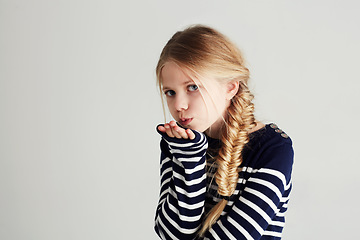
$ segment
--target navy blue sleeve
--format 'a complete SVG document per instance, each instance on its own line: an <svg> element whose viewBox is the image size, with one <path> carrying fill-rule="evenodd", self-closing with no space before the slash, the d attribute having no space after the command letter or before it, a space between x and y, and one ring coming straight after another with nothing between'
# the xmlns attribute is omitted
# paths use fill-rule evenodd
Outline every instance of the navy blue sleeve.
<svg viewBox="0 0 360 240"><path fill-rule="evenodd" d="M160 195L155 218L155 230L161 239L179 239L183 240L190 239L194 239L201 224L201 220L204 209L206 186L206 174L205 170L206 162L206 153L208 145L205 134L195 131L195 140L172 138L158 131L163 136L160 145L161 149L160 166L160 177L161 181L160 190Z"/></svg>

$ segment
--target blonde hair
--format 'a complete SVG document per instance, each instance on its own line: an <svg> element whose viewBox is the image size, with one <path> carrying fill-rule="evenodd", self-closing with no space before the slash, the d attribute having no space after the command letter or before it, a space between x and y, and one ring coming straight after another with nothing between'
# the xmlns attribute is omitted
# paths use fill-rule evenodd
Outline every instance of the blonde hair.
<svg viewBox="0 0 360 240"><path fill-rule="evenodd" d="M232 42L219 32L209 27L200 25L195 25L174 34L164 47L161 54L156 68L157 82L161 91L161 71L166 62L172 61L197 76L204 75L210 76L221 82L239 81L239 90L232 99L226 115L224 119L225 123L221 134L221 147L216 158L216 162L218 167L215 175L215 179L218 186L218 194L230 197L235 191L239 176L238 175L239 168L242 162L242 152L244 147L249 141L249 132L255 125L253 97L248 87L249 71L244 65L244 60L240 51ZM214 206L206 216L201 227L198 234L202 236L207 232L220 216L228 201L223 198L218 204Z"/></svg>

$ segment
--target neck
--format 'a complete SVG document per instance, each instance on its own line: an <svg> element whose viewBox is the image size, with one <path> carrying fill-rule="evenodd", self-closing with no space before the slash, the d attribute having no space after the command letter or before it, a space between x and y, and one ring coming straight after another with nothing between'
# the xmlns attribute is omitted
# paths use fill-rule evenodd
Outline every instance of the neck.
<svg viewBox="0 0 360 240"><path fill-rule="evenodd" d="M223 120L220 121L222 122L218 122L214 124L209 128L205 131L205 134L210 137L216 139L220 139L222 134L222 132L224 129L224 124L225 124ZM255 123L256 125L247 132L250 133L251 133L256 131L259 130L265 126L262 122L255 121Z"/></svg>
<svg viewBox="0 0 360 240"><path fill-rule="evenodd" d="M259 130L265 126L266 125L261 122L255 121L255 125L256 124L253 128L248 131L248 133L251 133L256 131Z"/></svg>
<svg viewBox="0 0 360 240"><path fill-rule="evenodd" d="M225 124L225 120L221 119L218 119L215 123L210 126L205 132L206 135L212 138L216 139L220 139L222 134L222 132L225 128L224 129Z"/></svg>

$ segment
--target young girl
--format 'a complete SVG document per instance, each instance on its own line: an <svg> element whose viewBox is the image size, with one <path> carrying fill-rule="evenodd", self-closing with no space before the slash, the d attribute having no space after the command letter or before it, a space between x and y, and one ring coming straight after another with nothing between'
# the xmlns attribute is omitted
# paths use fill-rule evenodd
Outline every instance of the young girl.
<svg viewBox="0 0 360 240"><path fill-rule="evenodd" d="M161 180L160 195L155 220L155 230L161 239L280 239L285 221L284 217L291 188L291 175L293 160L293 151L291 139L274 124L264 124L255 120L254 113L253 97L248 88L249 71L244 65L244 60L238 49L224 36L215 30L205 26L194 26L175 34L168 42L161 54L156 70L160 90L164 93L169 110L175 121L157 126L157 131L162 137L160 145L161 149Z"/></svg>

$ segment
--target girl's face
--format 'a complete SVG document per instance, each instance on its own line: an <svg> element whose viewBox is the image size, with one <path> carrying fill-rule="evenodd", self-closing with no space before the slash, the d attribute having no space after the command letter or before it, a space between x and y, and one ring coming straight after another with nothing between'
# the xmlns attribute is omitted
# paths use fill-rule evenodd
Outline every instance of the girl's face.
<svg viewBox="0 0 360 240"><path fill-rule="evenodd" d="M170 61L165 64L161 72L163 91L166 96L167 104L170 112L174 119L184 127L206 133L209 137L219 138L220 134L220 129L223 123L224 123L223 118L225 112L230 103L229 89L228 85L220 83L211 79L196 82L191 78L176 64Z"/></svg>

